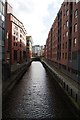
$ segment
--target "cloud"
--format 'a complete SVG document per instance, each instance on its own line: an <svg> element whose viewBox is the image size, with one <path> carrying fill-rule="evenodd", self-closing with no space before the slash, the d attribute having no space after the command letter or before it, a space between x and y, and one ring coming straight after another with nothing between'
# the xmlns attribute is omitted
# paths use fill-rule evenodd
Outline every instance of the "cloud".
<svg viewBox="0 0 80 120"><path fill-rule="evenodd" d="M54 19L63 0L17 0L11 1L13 0L8 0L8 2L12 5L13 9L14 12L13 12L16 17L22 22L23 22L24 25L26 29L28 34L32 36L33 40L34 45L35 44L39 44L42 45L46 43L47 36L50 28Z"/></svg>

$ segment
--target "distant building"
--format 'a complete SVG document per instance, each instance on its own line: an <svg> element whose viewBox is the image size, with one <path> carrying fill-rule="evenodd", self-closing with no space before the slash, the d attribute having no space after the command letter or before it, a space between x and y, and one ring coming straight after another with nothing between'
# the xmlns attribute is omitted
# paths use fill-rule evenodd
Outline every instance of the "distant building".
<svg viewBox="0 0 80 120"><path fill-rule="evenodd" d="M6 59L10 59L10 63L13 64L18 62L20 63L24 63L22 62L26 61L26 31L22 22L19 21L11 12L12 12L12 8L9 4L9 3L6 2L6 40L5 42L6 56L5 55Z"/></svg>
<svg viewBox="0 0 80 120"><path fill-rule="evenodd" d="M26 36L26 50L27 54L26 52L27 56L27 60L28 59L32 58L32 37L30 36Z"/></svg>
<svg viewBox="0 0 80 120"><path fill-rule="evenodd" d="M34 45L33 47L32 45L32 49L33 57L36 56L42 56L43 54L43 46L38 45Z"/></svg>

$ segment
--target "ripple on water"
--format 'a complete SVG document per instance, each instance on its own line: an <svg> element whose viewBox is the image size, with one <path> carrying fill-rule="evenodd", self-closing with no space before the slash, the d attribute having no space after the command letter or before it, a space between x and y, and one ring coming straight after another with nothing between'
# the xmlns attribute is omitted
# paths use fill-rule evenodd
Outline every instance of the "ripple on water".
<svg viewBox="0 0 80 120"><path fill-rule="evenodd" d="M45 69L43 67L41 63L39 62L33 62L28 70L23 77L14 88L11 92L8 98L4 104L3 105L3 118L7 117L12 118L45 118L63 118L69 116L73 116L72 112L69 109L62 99L58 92L58 90L53 81L49 76Z"/></svg>

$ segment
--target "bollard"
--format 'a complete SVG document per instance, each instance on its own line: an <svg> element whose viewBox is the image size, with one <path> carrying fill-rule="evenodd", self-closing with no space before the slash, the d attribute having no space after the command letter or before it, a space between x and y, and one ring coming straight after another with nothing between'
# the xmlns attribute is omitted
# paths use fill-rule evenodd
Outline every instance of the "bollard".
<svg viewBox="0 0 80 120"><path fill-rule="evenodd" d="M68 90L68 84L67 86L67 92Z"/></svg>
<svg viewBox="0 0 80 120"><path fill-rule="evenodd" d="M61 86L63 84L62 80L61 82Z"/></svg>
<svg viewBox="0 0 80 120"><path fill-rule="evenodd" d="M77 101L77 93L76 95L76 103Z"/></svg>
<svg viewBox="0 0 80 120"><path fill-rule="evenodd" d="M65 87L65 81L64 83L64 89Z"/></svg>
<svg viewBox="0 0 80 120"><path fill-rule="evenodd" d="M63 85L63 79L62 81L62 87Z"/></svg>
<svg viewBox="0 0 80 120"><path fill-rule="evenodd" d="M63 81L61 81L61 85L63 85Z"/></svg>
<svg viewBox="0 0 80 120"><path fill-rule="evenodd" d="M72 95L72 88L71 90L71 97Z"/></svg>

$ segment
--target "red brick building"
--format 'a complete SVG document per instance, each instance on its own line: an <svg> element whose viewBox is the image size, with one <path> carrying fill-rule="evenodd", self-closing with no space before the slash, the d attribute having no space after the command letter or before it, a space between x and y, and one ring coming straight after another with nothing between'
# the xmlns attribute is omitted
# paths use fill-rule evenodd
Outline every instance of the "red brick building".
<svg viewBox="0 0 80 120"><path fill-rule="evenodd" d="M19 21L13 14L9 12L11 8L7 2L6 4L6 12L7 10L6 15L6 37L7 35L6 41L6 45L5 43L6 47L5 45L6 49L6 59L9 58L10 58L10 63L13 64L18 62L21 63L25 61L26 61L26 31L22 22Z"/></svg>
<svg viewBox="0 0 80 120"><path fill-rule="evenodd" d="M57 61L57 50L58 38L58 27L57 16L56 19L55 19L53 24L52 27L52 60L54 63L55 65Z"/></svg>
<svg viewBox="0 0 80 120"><path fill-rule="evenodd" d="M80 1L78 2L63 2L59 11L57 14L56 18L53 23L49 32L48 37L46 41L46 44L45 51L47 51L47 53L45 55L46 58L52 61L55 66L56 64L58 68L59 68L66 74L75 80L80 82L80 62L79 64L80 58Z"/></svg>

